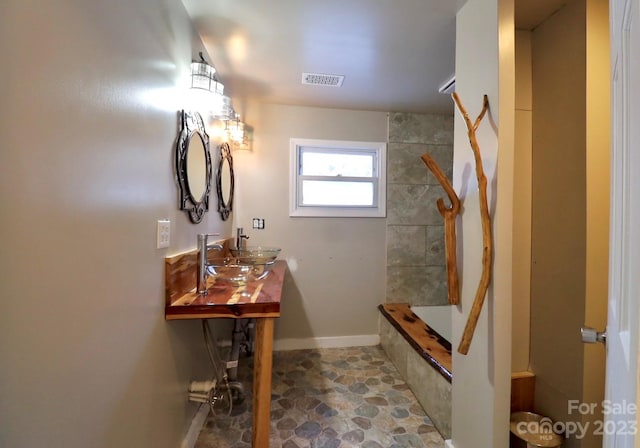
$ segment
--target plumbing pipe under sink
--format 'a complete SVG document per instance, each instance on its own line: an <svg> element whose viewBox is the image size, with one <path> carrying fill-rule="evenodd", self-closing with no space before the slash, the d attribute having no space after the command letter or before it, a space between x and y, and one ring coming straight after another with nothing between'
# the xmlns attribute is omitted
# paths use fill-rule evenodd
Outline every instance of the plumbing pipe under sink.
<svg viewBox="0 0 640 448"><path fill-rule="evenodd" d="M216 379L205 381L191 381L189 388L189 393L209 393L210 390L216 386Z"/></svg>

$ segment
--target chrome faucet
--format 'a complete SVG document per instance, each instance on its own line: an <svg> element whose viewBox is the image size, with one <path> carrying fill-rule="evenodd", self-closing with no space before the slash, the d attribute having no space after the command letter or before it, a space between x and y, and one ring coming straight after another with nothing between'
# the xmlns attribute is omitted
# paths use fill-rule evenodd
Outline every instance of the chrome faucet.
<svg viewBox="0 0 640 448"><path fill-rule="evenodd" d="M215 243L211 244L208 243L208 237L213 236L219 236L219 234L197 234L197 249L198 247L197 266L198 273L197 282L197 290L198 294L205 295L207 294L207 288L206 281L208 276L207 267L208 261L207 255L209 250L212 249L223 251L223 245Z"/></svg>
<svg viewBox="0 0 640 448"><path fill-rule="evenodd" d="M245 241L243 240L249 239L249 236L244 234L243 228L239 227L238 229L237 227L236 245L236 249L243 249L245 245Z"/></svg>

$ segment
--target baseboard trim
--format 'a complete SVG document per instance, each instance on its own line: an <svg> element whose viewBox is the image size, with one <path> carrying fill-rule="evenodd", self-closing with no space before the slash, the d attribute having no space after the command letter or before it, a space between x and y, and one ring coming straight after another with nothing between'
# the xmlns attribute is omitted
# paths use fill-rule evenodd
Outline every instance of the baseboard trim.
<svg viewBox="0 0 640 448"><path fill-rule="evenodd" d="M445 439L445 448L455 448L451 439L447 439L446 441Z"/></svg>
<svg viewBox="0 0 640 448"><path fill-rule="evenodd" d="M208 415L210 411L210 406L206 403L202 403L193 418L190 427L181 444L181 448L194 448L199 435L206 421Z"/></svg>
<svg viewBox="0 0 640 448"><path fill-rule="evenodd" d="M377 333L373 335L360 335L350 336L328 337L279 339L274 340L274 351L283 351L307 349L320 348L340 348L358 346L372 346L380 344L380 337Z"/></svg>

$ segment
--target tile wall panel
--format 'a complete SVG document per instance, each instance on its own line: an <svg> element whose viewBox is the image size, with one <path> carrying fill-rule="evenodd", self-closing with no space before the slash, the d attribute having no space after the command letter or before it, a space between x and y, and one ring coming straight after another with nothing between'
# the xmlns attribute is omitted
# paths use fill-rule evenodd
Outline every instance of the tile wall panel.
<svg viewBox="0 0 640 448"><path fill-rule="evenodd" d="M436 161L445 174L451 179L453 159L453 115L390 113L389 121L387 180L387 302L408 302L414 305L438 305L447 303L443 218L437 210L436 202L440 198L446 198L446 194L421 159L422 154L429 153Z"/></svg>

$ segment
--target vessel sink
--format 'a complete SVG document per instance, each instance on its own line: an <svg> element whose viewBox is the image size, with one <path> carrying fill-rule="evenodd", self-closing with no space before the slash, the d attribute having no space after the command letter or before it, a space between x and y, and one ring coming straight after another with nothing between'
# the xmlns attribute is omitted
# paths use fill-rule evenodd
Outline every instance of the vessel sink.
<svg viewBox="0 0 640 448"><path fill-rule="evenodd" d="M233 261L235 260L221 260L207 265L207 273L218 281L226 282L237 285L241 285L251 281L260 280L266 277L271 267L269 264L240 264Z"/></svg>
<svg viewBox="0 0 640 448"><path fill-rule="evenodd" d="M240 249L231 248L230 251L233 257L235 257L239 265L249 265L253 266L258 265L271 265L276 259L281 250L281 248L261 246L251 246Z"/></svg>

